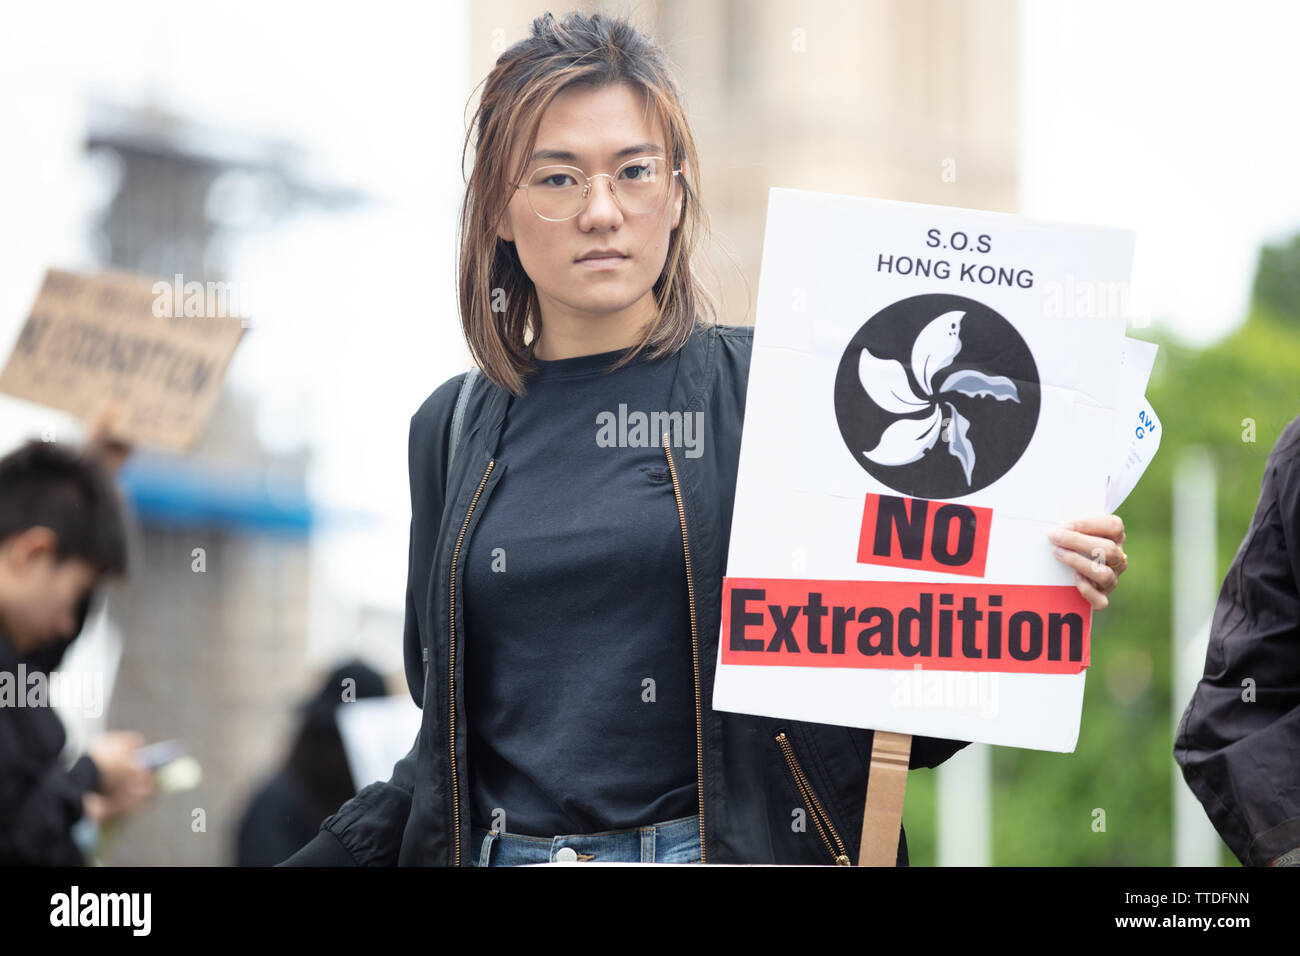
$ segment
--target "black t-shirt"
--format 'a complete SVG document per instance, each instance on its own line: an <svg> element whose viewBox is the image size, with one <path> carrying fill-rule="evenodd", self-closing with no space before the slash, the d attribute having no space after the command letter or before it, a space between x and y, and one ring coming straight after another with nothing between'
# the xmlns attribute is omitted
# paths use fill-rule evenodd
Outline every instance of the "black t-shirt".
<svg viewBox="0 0 1300 956"><path fill-rule="evenodd" d="M595 832L649 824L696 814L695 693L686 572L678 510L664 451L652 425L641 428L638 414L665 413L679 355L648 362L643 355L610 374L604 371L624 353L620 351L540 362L540 371L510 403L496 457L508 467L485 504L465 555L465 674L472 825L537 836Z"/></svg>

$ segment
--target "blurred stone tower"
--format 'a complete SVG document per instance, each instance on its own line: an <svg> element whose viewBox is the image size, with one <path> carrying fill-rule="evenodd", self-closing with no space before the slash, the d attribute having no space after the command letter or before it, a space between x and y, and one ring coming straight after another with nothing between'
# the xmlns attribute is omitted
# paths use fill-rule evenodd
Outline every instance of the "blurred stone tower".
<svg viewBox="0 0 1300 956"><path fill-rule="evenodd" d="M137 730L149 740L179 739L203 766L204 779L196 790L157 799L125 822L105 861L113 865L228 865L241 812L258 777L281 756L293 725L292 708L318 678L306 665L309 569L307 538L312 519L305 495L306 453L275 455L262 448L253 429L255 400L226 388L199 445L184 458L135 449L120 477L142 530L130 580L111 591L109 612L123 634L123 653L109 717L109 727ZM158 277L226 281L226 245L237 237L210 196L233 176L273 184L260 195L279 197L282 206L263 210L273 219L296 201L328 202L331 197L307 196L291 180L292 152L287 146L201 130L162 114L98 105L90 112L86 151L95 161L115 166L117 187L90 242L102 266Z"/></svg>

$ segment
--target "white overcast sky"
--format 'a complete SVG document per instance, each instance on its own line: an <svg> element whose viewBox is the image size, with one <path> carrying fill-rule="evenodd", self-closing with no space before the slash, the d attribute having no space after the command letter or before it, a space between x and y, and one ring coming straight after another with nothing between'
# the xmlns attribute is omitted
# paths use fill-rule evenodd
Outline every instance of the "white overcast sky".
<svg viewBox="0 0 1300 956"><path fill-rule="evenodd" d="M1208 345L1244 320L1260 243L1288 238L1300 229L1300 126L1297 122L1297 43L1300 39L1300 3L1251 0L1230 3L1195 0L1097 0L1062 2L1027 0L1021 4L1021 211L1027 215L1127 227L1137 230L1134 291L1155 321L1166 324L1187 341Z"/></svg>

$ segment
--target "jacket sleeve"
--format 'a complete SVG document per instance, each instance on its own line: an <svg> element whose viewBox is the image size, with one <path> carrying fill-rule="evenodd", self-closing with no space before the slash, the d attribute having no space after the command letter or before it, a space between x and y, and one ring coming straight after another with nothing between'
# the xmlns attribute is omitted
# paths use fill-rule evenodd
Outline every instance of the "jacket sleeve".
<svg viewBox="0 0 1300 956"><path fill-rule="evenodd" d="M1214 613L1204 673L1180 721L1173 752L1186 780L1226 844L1244 865L1266 865L1300 846L1300 463L1300 418L1289 425L1268 458L1255 516L1225 578Z"/></svg>
<svg viewBox="0 0 1300 956"><path fill-rule="evenodd" d="M951 757L958 751L968 746L970 742L940 738L913 736L908 769L929 768L936 767Z"/></svg>
<svg viewBox="0 0 1300 956"><path fill-rule="evenodd" d="M23 755L23 748L15 737L16 729L11 721L0 721L0 765L5 769L0 775L0 861L12 864L41 865L80 865L83 861L80 850L72 840L69 830L84 814L83 794L99 785L98 771L90 756L82 756L68 769L56 757L44 766L33 766Z"/></svg>
<svg viewBox="0 0 1300 956"><path fill-rule="evenodd" d="M417 706L424 707L423 642L415 596L424 594L430 570L419 555L431 554L437 538L443 508L446 479L446 455L452 409L464 375L457 375L436 389L411 419L408 454L412 515L408 552L408 574L405 602L403 653L407 686ZM369 784L324 821L317 835L305 846L278 866L396 866L410 809L421 736L419 732L409 752L395 764L389 780Z"/></svg>

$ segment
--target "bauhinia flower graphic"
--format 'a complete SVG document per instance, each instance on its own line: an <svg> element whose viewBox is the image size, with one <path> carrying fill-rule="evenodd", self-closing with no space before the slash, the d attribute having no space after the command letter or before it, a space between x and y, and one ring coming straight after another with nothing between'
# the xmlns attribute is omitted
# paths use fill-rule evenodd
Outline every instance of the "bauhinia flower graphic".
<svg viewBox="0 0 1300 956"><path fill-rule="evenodd" d="M950 401L943 398L944 393L955 392L971 397L991 397L999 401L1021 401L1013 380L1003 376L991 376L973 369L955 371L944 378L936 389L933 384L936 376L950 366L961 350L960 325L964 311L950 311L929 322L918 335L912 347L911 366L914 377L924 394L916 396L901 362L877 358L864 347L859 359L859 377L870 399L883 410L898 415L912 415L928 409L929 413L925 418L902 418L886 427L876 447L863 453L870 461L889 466L904 465L918 460L933 448L942 431L945 420L941 410L947 409L948 432L946 439L950 453L960 462L969 486L975 461L975 451L968 437L969 422Z"/></svg>

